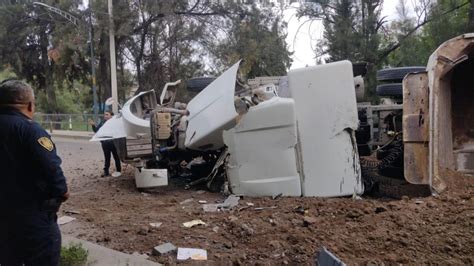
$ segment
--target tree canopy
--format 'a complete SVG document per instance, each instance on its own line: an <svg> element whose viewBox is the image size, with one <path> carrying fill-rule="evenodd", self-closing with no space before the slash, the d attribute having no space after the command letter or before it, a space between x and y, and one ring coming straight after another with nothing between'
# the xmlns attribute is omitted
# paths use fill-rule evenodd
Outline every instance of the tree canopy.
<svg viewBox="0 0 474 266"><path fill-rule="evenodd" d="M191 1L183 0L170 1L158 0L129 0L125 1L114 1L113 22L115 33L119 97L122 102L129 96L129 92L134 88L138 91L153 89L158 90L167 82L199 76L216 74L240 59L244 59L243 74L249 77L261 75L284 75L290 65L290 53L285 42L285 25L282 21L280 12L270 6L228 1L196 0ZM76 18L78 23L74 25L70 20L30 1L12 0L0 4L0 69L31 83L37 92L40 111L48 112L90 112L92 107L91 78L91 63L96 67L99 99L102 103L110 94L109 31L110 24L106 1L90 0L90 7L82 7L82 0L44 0L44 4L57 8ZM89 23L92 23L95 60L90 58Z"/></svg>

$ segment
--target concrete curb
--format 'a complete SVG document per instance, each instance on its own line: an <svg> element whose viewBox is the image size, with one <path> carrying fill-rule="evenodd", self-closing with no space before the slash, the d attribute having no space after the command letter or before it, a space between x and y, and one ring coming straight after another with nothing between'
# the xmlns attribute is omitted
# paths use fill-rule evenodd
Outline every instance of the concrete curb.
<svg viewBox="0 0 474 266"><path fill-rule="evenodd" d="M94 133L90 132L70 131L56 130L52 132L52 133L48 131L49 134L54 138L64 138L80 140L89 140L93 137Z"/></svg>
<svg viewBox="0 0 474 266"><path fill-rule="evenodd" d="M114 250L105 247L86 241L75 238L71 236L63 235L62 238L62 246L66 247L74 243L74 244L78 243L82 244L82 247L88 251L88 260L87 265L100 265L133 266L157 266L162 264L157 263L150 261L138 256L127 254Z"/></svg>

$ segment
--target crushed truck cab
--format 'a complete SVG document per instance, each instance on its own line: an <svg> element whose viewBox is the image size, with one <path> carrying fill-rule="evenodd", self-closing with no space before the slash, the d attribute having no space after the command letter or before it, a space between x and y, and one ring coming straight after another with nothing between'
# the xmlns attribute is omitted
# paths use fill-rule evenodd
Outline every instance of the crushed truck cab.
<svg viewBox="0 0 474 266"><path fill-rule="evenodd" d="M192 180L191 185L205 181L210 188L215 184L228 184L228 188L235 194L251 196L272 196L276 195L334 197L364 193L354 132L358 126L357 110L352 65L348 60L333 63L289 71L288 76L288 93L291 97L278 97L278 88L272 83L252 87L237 82L238 62L213 81L187 104L174 102L175 91L167 89L168 99L165 105L162 98L158 105L154 90L136 95L125 104L120 113L102 127L93 137L93 141L114 139L122 160L134 164L137 168L136 178L142 178L141 170L145 171L148 182L136 182L139 187L152 187L165 184L162 179L165 168L169 177L182 177ZM157 169L157 182L153 182L149 169Z"/></svg>

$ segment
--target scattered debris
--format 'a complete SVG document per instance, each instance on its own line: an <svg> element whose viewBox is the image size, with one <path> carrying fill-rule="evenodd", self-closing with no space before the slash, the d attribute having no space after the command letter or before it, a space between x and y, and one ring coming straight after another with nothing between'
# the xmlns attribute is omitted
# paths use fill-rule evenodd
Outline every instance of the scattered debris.
<svg viewBox="0 0 474 266"><path fill-rule="evenodd" d="M228 218L230 222L231 220L231 222L239 220L239 218L233 215L230 215Z"/></svg>
<svg viewBox="0 0 474 266"><path fill-rule="evenodd" d="M178 248L177 257L178 260L186 260L190 259L195 260L207 260L207 251L202 249L188 248Z"/></svg>
<svg viewBox="0 0 474 266"><path fill-rule="evenodd" d="M387 211L388 210L384 207L376 207L375 209L375 213L379 213Z"/></svg>
<svg viewBox="0 0 474 266"><path fill-rule="evenodd" d="M254 206L255 204L251 202L247 202L247 204L246 202L247 206Z"/></svg>
<svg viewBox="0 0 474 266"><path fill-rule="evenodd" d="M199 190L195 192L200 195L206 193L206 191L204 190Z"/></svg>
<svg viewBox="0 0 474 266"><path fill-rule="evenodd" d="M305 216L303 220L303 224L306 228L307 227L312 224L315 224L317 221L318 220L314 217L309 216Z"/></svg>
<svg viewBox="0 0 474 266"><path fill-rule="evenodd" d="M164 255L171 252L176 251L177 248L171 243L167 242L167 243L162 244L158 246L155 246L152 251L153 254L159 256Z"/></svg>
<svg viewBox="0 0 474 266"><path fill-rule="evenodd" d="M197 225L206 225L206 223L201 220L194 220L187 222L183 223L183 226L187 228L190 228Z"/></svg>
<svg viewBox="0 0 474 266"><path fill-rule="evenodd" d="M270 246L275 249L278 249L282 247L281 243L277 240L271 240L269 243Z"/></svg>
<svg viewBox="0 0 474 266"><path fill-rule="evenodd" d="M417 204L418 205L423 203L423 201L421 200L415 200L415 204Z"/></svg>
<svg viewBox="0 0 474 266"><path fill-rule="evenodd" d="M338 258L329 251L324 247L322 247L318 253L317 255L315 264L318 265L326 265L341 266L345 266L345 264Z"/></svg>
<svg viewBox="0 0 474 266"><path fill-rule="evenodd" d="M136 252L132 253L132 257L133 256L144 259L148 259L150 257L146 254L140 254L139 252L135 251Z"/></svg>
<svg viewBox="0 0 474 266"><path fill-rule="evenodd" d="M212 231L215 231L213 232L218 233L219 229L219 228L220 227L216 226L214 227L213 227Z"/></svg>
<svg viewBox="0 0 474 266"><path fill-rule="evenodd" d="M294 209L294 210L296 213L303 214L303 215L309 212L302 206L299 206Z"/></svg>
<svg viewBox="0 0 474 266"><path fill-rule="evenodd" d="M246 224L242 224L241 227L245 232L248 236L254 235L255 234L255 230L248 225Z"/></svg>
<svg viewBox="0 0 474 266"><path fill-rule="evenodd" d="M148 234L149 230L149 228L145 226L144 226L142 227L141 227L139 231L138 230L137 234L142 235L144 236Z"/></svg>
<svg viewBox="0 0 474 266"><path fill-rule="evenodd" d="M226 200L222 203L218 204L207 204L203 205L203 210L206 212L215 212L219 210L220 209L224 209L228 210L233 208L239 204L240 197L239 197L235 195L229 195Z"/></svg>
<svg viewBox="0 0 474 266"><path fill-rule="evenodd" d="M276 206L272 206L270 207L258 207L254 208L254 210L259 211L271 209L275 209L278 207Z"/></svg>
<svg viewBox="0 0 474 266"><path fill-rule="evenodd" d="M240 207L237 211L239 212L246 209L250 208L250 206L242 206L244 207Z"/></svg>
<svg viewBox="0 0 474 266"><path fill-rule="evenodd" d="M220 204L204 204L203 207L204 212L217 212L218 210L218 205Z"/></svg>
<svg viewBox="0 0 474 266"><path fill-rule="evenodd" d="M180 201L180 205L183 205L188 204L194 201L192 198L190 198L185 200L181 202Z"/></svg>
<svg viewBox="0 0 474 266"><path fill-rule="evenodd" d="M149 193L141 192L141 195L147 197L151 195Z"/></svg>
<svg viewBox="0 0 474 266"><path fill-rule="evenodd" d="M201 204L205 204L208 202L204 200L202 200L197 201Z"/></svg>
<svg viewBox="0 0 474 266"><path fill-rule="evenodd" d="M63 216L59 218L58 218L57 222L59 225L63 225L73 221L77 219L76 218L68 216Z"/></svg>
<svg viewBox="0 0 474 266"><path fill-rule="evenodd" d="M158 228L163 224L160 222L156 222L158 223L150 223L150 226L154 228Z"/></svg>
<svg viewBox="0 0 474 266"><path fill-rule="evenodd" d="M358 209L356 209L349 211L346 215L346 217L351 218L357 218L363 216L363 212L362 211Z"/></svg>
<svg viewBox="0 0 474 266"><path fill-rule="evenodd" d="M278 193L280 194L274 195L273 194L272 199L275 200L283 196L283 193Z"/></svg>
<svg viewBox="0 0 474 266"><path fill-rule="evenodd" d="M64 213L69 214L81 214L81 212L73 210L64 210Z"/></svg>

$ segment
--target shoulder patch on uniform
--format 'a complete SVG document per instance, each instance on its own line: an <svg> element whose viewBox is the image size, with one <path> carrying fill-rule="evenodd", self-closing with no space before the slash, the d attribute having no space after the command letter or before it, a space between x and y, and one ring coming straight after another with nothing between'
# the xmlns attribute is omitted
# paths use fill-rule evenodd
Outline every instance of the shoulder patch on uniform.
<svg viewBox="0 0 474 266"><path fill-rule="evenodd" d="M51 152L54 148L54 145L52 141L47 137L40 137L37 141L42 147Z"/></svg>

